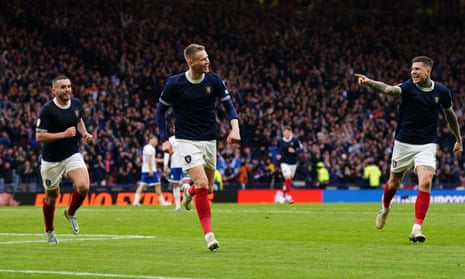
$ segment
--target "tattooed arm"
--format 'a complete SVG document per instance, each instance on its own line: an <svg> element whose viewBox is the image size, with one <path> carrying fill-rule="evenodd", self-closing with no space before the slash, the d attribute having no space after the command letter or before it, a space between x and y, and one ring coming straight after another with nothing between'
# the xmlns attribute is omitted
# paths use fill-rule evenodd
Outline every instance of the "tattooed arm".
<svg viewBox="0 0 465 279"><path fill-rule="evenodd" d="M451 129L455 136L456 140L453 150L454 155L459 156L462 152L463 151L461 134L459 124L455 111L451 108L444 110L444 111L446 118L449 124L450 129Z"/></svg>
<svg viewBox="0 0 465 279"><path fill-rule="evenodd" d="M366 76L362 74L354 74L358 79L359 84L365 86L366 86L378 92L388 95L396 97L400 96L401 92L401 91L400 87L396 86L389 85L383 82L370 79Z"/></svg>

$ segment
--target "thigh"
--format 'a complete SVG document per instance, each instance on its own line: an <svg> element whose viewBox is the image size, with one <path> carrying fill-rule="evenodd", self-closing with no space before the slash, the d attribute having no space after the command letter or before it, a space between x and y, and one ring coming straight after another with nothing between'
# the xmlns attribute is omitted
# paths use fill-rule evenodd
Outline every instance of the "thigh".
<svg viewBox="0 0 465 279"><path fill-rule="evenodd" d="M189 168L188 173L192 180L195 186L201 188L208 188L209 186L209 179L205 170L204 166L196 166L190 169Z"/></svg>
<svg viewBox="0 0 465 279"><path fill-rule="evenodd" d="M216 163L217 155L216 140L212 140L214 141L206 141L202 143L202 146L204 150L204 155L205 167L208 169L212 170L216 170Z"/></svg>

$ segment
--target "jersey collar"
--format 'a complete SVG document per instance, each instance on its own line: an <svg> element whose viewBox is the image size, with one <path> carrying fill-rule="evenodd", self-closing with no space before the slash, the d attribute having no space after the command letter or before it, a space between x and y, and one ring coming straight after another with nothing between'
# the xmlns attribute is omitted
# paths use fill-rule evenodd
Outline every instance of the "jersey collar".
<svg viewBox="0 0 465 279"><path fill-rule="evenodd" d="M421 91L425 92L429 92L433 91L435 83L433 82L435 81L430 81L432 82L430 87L422 87L417 84L415 84Z"/></svg>
<svg viewBox="0 0 465 279"><path fill-rule="evenodd" d="M64 106L59 104L55 97L54 99L53 97L53 101L55 105L61 109L66 109L70 108L71 104L71 101L70 101Z"/></svg>
<svg viewBox="0 0 465 279"><path fill-rule="evenodd" d="M185 75L186 79L190 82L194 84L198 84L201 83L204 79L205 78L205 74L202 74L202 77L199 79L195 80L190 78L187 71L186 70Z"/></svg>

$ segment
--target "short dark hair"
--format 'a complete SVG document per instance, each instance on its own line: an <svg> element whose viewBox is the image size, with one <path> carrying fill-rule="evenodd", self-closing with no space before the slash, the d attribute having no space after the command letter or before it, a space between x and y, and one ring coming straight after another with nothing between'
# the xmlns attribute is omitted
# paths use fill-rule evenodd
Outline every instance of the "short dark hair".
<svg viewBox="0 0 465 279"><path fill-rule="evenodd" d="M414 57L411 62L413 63L417 62L421 62L422 63L428 67L432 69L433 67L433 59L427 56L416 56L418 57Z"/></svg>
<svg viewBox="0 0 465 279"><path fill-rule="evenodd" d="M68 79L70 78L65 75L61 74L57 76L52 80L52 87L54 87L57 81L62 80Z"/></svg>

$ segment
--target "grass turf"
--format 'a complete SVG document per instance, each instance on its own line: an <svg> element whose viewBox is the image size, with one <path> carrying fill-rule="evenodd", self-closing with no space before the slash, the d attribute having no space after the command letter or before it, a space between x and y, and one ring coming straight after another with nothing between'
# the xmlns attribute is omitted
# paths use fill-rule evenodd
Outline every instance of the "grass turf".
<svg viewBox="0 0 465 279"><path fill-rule="evenodd" d="M215 252L209 252L206 246L195 210L175 212L172 207L147 206L139 207L82 207L78 212L81 234L76 236L70 233L62 208L57 208L55 222L57 236L60 241L59 245L47 245L43 231L43 221L41 208L26 206L0 208L0 278L128 278L157 279L186 278L430 278L463 278L465 271L464 227L465 204L431 204L423 229L427 238L425 243L412 243L407 240L413 221L413 204L394 204L384 229L378 231L374 226L374 220L380 204L331 203L327 204L300 204L286 205L264 204L212 204L213 229L221 247Z"/></svg>

